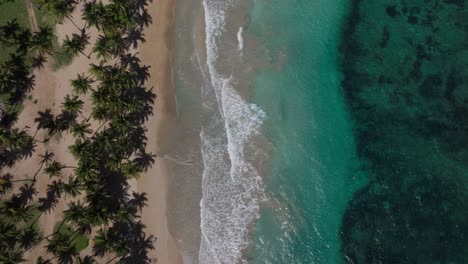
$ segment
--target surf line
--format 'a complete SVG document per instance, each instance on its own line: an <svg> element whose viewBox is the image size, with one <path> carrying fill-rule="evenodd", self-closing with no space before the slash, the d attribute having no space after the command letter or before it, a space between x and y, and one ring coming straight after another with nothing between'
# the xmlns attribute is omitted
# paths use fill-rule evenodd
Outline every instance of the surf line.
<svg viewBox="0 0 468 264"><path fill-rule="evenodd" d="M243 27L240 27L238 33L237 32L238 46L238 50L241 51L241 55L242 55L243 47L244 49L243 33Z"/></svg>

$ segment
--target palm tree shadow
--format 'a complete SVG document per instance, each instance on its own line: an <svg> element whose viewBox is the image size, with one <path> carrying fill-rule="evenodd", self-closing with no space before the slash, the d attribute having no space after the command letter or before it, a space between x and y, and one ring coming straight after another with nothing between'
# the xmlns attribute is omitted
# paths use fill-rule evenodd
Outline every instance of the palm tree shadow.
<svg viewBox="0 0 468 264"><path fill-rule="evenodd" d="M114 226L116 231L123 237L125 237L129 246L130 244L128 255L121 259L121 263L132 264L147 264L152 262L148 255L149 251L154 249L154 243L153 245L154 235L147 236L144 230L146 226L140 222L142 221L136 221L129 223L119 223Z"/></svg>
<svg viewBox="0 0 468 264"><path fill-rule="evenodd" d="M128 33L126 39L127 43L135 49L139 47L138 46L139 42L144 43L146 42L146 39L144 38L144 34L140 28L132 28Z"/></svg>
<svg viewBox="0 0 468 264"><path fill-rule="evenodd" d="M146 65L140 65L141 61L138 56L139 52L132 54L133 53L128 53L120 56L120 62L123 67L128 69L130 72L135 73L135 79L138 83L143 84L148 80L150 76L149 72L150 66Z"/></svg>

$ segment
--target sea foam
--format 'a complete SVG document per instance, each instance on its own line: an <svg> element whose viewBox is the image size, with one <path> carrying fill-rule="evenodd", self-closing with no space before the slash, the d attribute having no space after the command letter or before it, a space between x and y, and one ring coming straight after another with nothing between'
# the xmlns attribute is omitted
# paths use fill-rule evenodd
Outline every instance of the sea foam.
<svg viewBox="0 0 468 264"><path fill-rule="evenodd" d="M266 117L265 113L258 106L247 103L234 88L235 79L232 75L226 76L218 72L216 65L219 53L223 51L218 45L219 40L225 32L225 17L230 8L237 3L233 0L205 0L203 4L205 12L207 60L208 77L205 81L202 98L209 117L201 132L202 152L204 167L202 187L201 214L201 225L202 235L199 256L199 262L204 264L217 263L244 263L242 256L243 251L248 245L248 227L259 215L259 204L263 186L262 180L252 163L253 159L252 154L248 154L247 145L251 144L254 136L259 134L263 122Z"/></svg>
<svg viewBox="0 0 468 264"><path fill-rule="evenodd" d="M237 32L238 45L238 49L242 52L244 46L243 35L243 27L240 27L238 33Z"/></svg>

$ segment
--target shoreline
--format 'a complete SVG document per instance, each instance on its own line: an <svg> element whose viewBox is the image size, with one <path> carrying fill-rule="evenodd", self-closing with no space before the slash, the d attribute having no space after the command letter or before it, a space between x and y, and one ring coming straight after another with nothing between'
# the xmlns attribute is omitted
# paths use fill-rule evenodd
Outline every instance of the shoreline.
<svg viewBox="0 0 468 264"><path fill-rule="evenodd" d="M249 83L254 73L254 67L248 57L244 58L244 50L237 48L241 45L245 47L244 36L239 39L239 31L248 28L248 15L251 9L251 3L234 3L224 6L218 6L213 2L203 2L204 27L199 26L196 47L198 58L206 62L203 69L206 75L202 95L204 109L214 116L204 125L202 137L204 166L203 179L203 197L201 203L202 238L199 259L205 263L214 263L218 262L235 263L247 260L252 243L252 232L261 209L264 198L263 175L258 174L258 167L264 164L263 160L267 158L268 144L263 144L262 126L266 117L264 111L249 101Z"/></svg>
<svg viewBox="0 0 468 264"><path fill-rule="evenodd" d="M170 136L177 114L174 93L172 70L172 50L175 0L162 1L149 3L148 10L153 20L152 25L145 30L146 42L137 49L141 54L141 60L146 65L150 65L150 77L147 83L148 87L153 88L157 96L154 107L154 115L150 117L146 124L148 139L147 150L158 156L153 167L141 176L137 183L138 192L146 192L148 200L148 206L143 209L142 216L142 221L146 228L148 234L153 234L158 238L154 250L149 253L150 257L157 263L166 264L176 264L183 263L177 244L170 232L171 227L168 222L168 196L172 188L173 175L172 170L173 166L170 161L159 157L164 157L164 151L170 144Z"/></svg>

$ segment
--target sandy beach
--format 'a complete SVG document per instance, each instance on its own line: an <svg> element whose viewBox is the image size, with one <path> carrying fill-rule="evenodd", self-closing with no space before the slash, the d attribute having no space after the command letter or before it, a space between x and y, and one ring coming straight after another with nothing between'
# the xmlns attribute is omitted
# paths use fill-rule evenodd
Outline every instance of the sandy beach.
<svg viewBox="0 0 468 264"><path fill-rule="evenodd" d="M176 115L172 76L171 58L172 32L174 14L175 0L161 0L149 3L148 11L152 18L152 23L144 32L146 42L142 44L136 49L143 64L150 66L150 78L146 84L157 96L154 107L154 114L149 119L146 124L148 142L147 147L148 151L159 156L170 144L168 137ZM152 234L158 238L155 249L149 253L153 263L170 264L182 263L182 259L175 241L170 234L167 216L167 198L171 185L171 162L158 157L153 167L136 180L129 181L131 189L147 193L148 206L144 208L142 215L142 221L146 228L146 235ZM28 130L31 135L35 133L35 125L34 120L37 116L39 111L50 109L53 114L58 114L65 95L71 92L70 82L78 73L87 72L90 63L97 62L95 58L90 59L80 55L69 65L55 71L51 69L52 63L48 63L46 67L36 72L36 86L30 95L32 99L25 102L25 107L15 127ZM19 178L27 178L38 170L40 155L47 151L54 152L56 160L73 166L75 162L67 147L74 141L69 133L54 137L46 144L38 145L35 153L32 157L17 164L12 170ZM51 214L45 214L39 219L44 233L49 234L53 232L54 226L62 218L62 214L66 207L66 203L62 200ZM67 21L62 24L57 25L56 30L59 42L72 32L78 31L72 23ZM43 242L38 247L27 253L27 263L33 263L38 256L47 256ZM38 179L37 188L39 192L45 192L50 181L48 177L41 175ZM38 29L32 6L28 4L29 19L33 30ZM73 15L74 22L82 27L84 23L80 18L79 8ZM88 116L91 110L90 102L85 102L83 115ZM98 32L91 30L90 35L91 43L97 38ZM89 246L81 254L91 254L93 247ZM43 130L36 134L38 139L46 137ZM65 179L73 172L66 170L63 174ZM87 46L86 55L91 51L92 46ZM100 124L91 124L95 127ZM106 257L102 261L107 262Z"/></svg>
<svg viewBox="0 0 468 264"><path fill-rule="evenodd" d="M175 0L164 0L160 1L153 1L148 8L149 12L153 19L153 23L145 32L146 42L139 49L143 64L150 65L150 79L146 86L152 87L157 96L155 103L154 115L147 121L148 151L158 155L155 165L138 180L138 191L147 193L148 205L143 211L142 219L147 228L147 233L153 234L158 238L155 251L151 252L151 257L162 264L173 264L182 263L182 258L178 250L176 242L171 235L167 215L167 203L168 193L171 188L172 174L172 166L171 162L163 158L166 149L171 145L169 136L174 125L176 114L176 106L173 91L172 64L172 44Z"/></svg>

